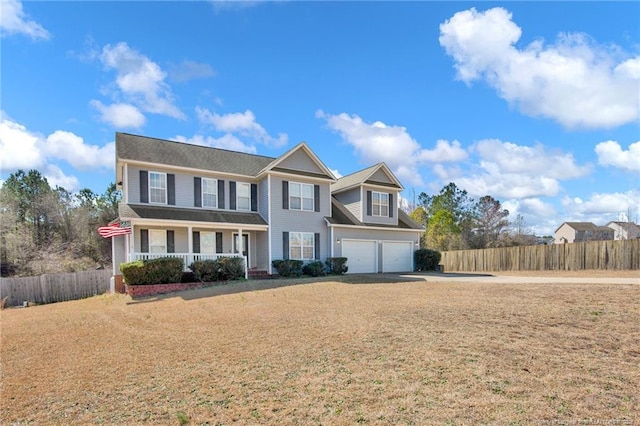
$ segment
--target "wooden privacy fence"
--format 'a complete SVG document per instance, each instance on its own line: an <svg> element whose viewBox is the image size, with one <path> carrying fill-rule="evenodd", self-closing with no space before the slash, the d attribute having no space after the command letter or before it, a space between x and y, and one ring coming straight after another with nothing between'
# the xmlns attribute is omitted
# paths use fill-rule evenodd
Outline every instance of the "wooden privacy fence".
<svg viewBox="0 0 640 426"><path fill-rule="evenodd" d="M33 277L5 278L0 279L0 301L6 297L5 307L23 305L24 301L39 304L58 302L79 299L105 293L110 290L110 279L112 275L111 269L60 274L47 274Z"/></svg>
<svg viewBox="0 0 640 426"><path fill-rule="evenodd" d="M535 270L589 270L594 269L607 270L640 270L640 239L634 240L601 241L561 244L510 247L472 250L463 250L443 252L440 263L446 271L462 271L477 272L500 271Z"/></svg>

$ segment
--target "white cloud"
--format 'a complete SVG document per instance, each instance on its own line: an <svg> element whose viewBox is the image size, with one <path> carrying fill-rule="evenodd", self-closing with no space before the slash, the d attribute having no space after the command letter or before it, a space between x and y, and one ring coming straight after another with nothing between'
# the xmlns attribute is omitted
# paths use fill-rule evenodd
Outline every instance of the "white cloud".
<svg viewBox="0 0 640 426"><path fill-rule="evenodd" d="M115 151L115 144L112 142L100 147L96 145L87 145L82 138L70 132L58 130L47 137L43 150L49 157L63 160L80 170L89 170L97 168L111 169L114 167Z"/></svg>
<svg viewBox="0 0 640 426"><path fill-rule="evenodd" d="M521 36L522 30L513 22L511 13L502 8L494 8L480 13L474 8L455 14L440 26L440 43L454 60L458 78L468 84L474 81L483 79L498 92L501 97L528 115L546 117L557 121L566 127L607 128L617 126L638 120L640 107L640 95L638 88L640 77L640 57L624 53L620 48L597 44L584 34L560 34L554 44L545 45L543 41L536 41L521 49L515 46Z"/></svg>
<svg viewBox="0 0 640 426"><path fill-rule="evenodd" d="M339 179L344 176L337 170L339 169L330 169L330 170L336 179Z"/></svg>
<svg viewBox="0 0 640 426"><path fill-rule="evenodd" d="M0 156L3 171L15 171L19 169L36 169L44 165L45 159L40 151L39 147L42 137L34 133L30 132L22 125L7 118L3 118L0 124Z"/></svg>
<svg viewBox="0 0 640 426"><path fill-rule="evenodd" d="M256 122L255 114L251 111L247 110L243 113L232 113L221 115L212 112L205 108L196 107L196 113L199 120L203 123L213 125L217 131L231 133L236 133L242 136L250 138L267 146L280 147L284 145L288 142L288 135L284 133L280 133L277 138L270 136L263 126Z"/></svg>
<svg viewBox="0 0 640 426"><path fill-rule="evenodd" d="M460 146L458 141L449 142L445 140L438 140L435 148L431 150L425 149L408 133L406 127L387 125L380 121L369 123L363 121L359 116L343 113L336 115L326 114L319 109L316 113L316 117L324 119L330 129L340 134L345 141L354 147L357 154L365 164L374 164L380 162L385 162L401 180L416 185L423 185L418 169L419 165L429 162L438 162L459 161L466 158L467 154Z"/></svg>
<svg viewBox="0 0 640 426"><path fill-rule="evenodd" d="M170 64L168 71L169 77L173 80L179 82L184 82L192 80L211 77L215 75L213 68L209 65L189 60L185 60L178 64Z"/></svg>
<svg viewBox="0 0 640 426"><path fill-rule="evenodd" d="M558 213L552 204L542 201L540 198L534 197L535 198L515 199L508 200L503 203L503 207L510 211L510 218L514 218L519 214L528 217L533 216L537 218L552 218Z"/></svg>
<svg viewBox="0 0 640 426"><path fill-rule="evenodd" d="M231 134L226 134L219 138L214 138L210 136L196 135L190 138L179 135L174 138L175 141L217 148L253 154L257 153L256 146L246 144Z"/></svg>
<svg viewBox="0 0 640 426"><path fill-rule="evenodd" d="M593 193L588 200L583 200L578 197L573 198L565 197L561 200L568 217L564 220L578 219L582 220L586 217L606 214L610 218L607 220L617 220L618 214L622 212L626 213L628 211L637 212L640 202L640 191L636 190L632 190L625 192L603 193Z"/></svg>
<svg viewBox="0 0 640 426"><path fill-rule="evenodd" d="M582 177L590 173L591 167L577 165L572 154L559 151L548 151L541 143L532 147L519 145L494 139L480 141L472 147L472 151L478 154L479 158L477 169L468 175L456 178L454 182L475 196L483 196L488 194L500 198L512 198L517 199L557 195L560 189L560 181Z"/></svg>
<svg viewBox="0 0 640 426"><path fill-rule="evenodd" d="M100 112L101 116L100 117L101 121L108 123L118 129L127 128L140 128L145 124L146 120L145 116L140 111L138 108L130 104L122 103L116 103L109 105L105 105L97 100L90 101L90 105Z"/></svg>
<svg viewBox="0 0 640 426"><path fill-rule="evenodd" d="M113 46L109 44L103 47L100 60L107 69L115 69L117 74L115 84L127 101L135 105L143 111L168 116L179 119L185 119L185 115L175 106L170 87L165 81L167 75L159 65L137 51L129 47L127 43L121 42Z"/></svg>
<svg viewBox="0 0 640 426"><path fill-rule="evenodd" d="M48 31L35 21L29 19L23 9L22 1L16 0L1 0L0 27L2 36L16 34L21 34L29 36L32 40L41 39L49 39L50 35Z"/></svg>
<svg viewBox="0 0 640 426"><path fill-rule="evenodd" d="M49 183L50 187L54 188L58 186L65 189L70 192L74 192L81 188L78 179L74 176L69 176L65 175L63 171L57 166L52 164L48 164L45 168L44 172L42 173Z"/></svg>
<svg viewBox="0 0 640 426"><path fill-rule="evenodd" d="M595 151L598 157L598 164L605 166L611 166L631 171L640 171L640 141L630 144L627 150L623 150L620 144L615 141L610 140L596 144Z"/></svg>
<svg viewBox="0 0 640 426"><path fill-rule="evenodd" d="M0 124L0 153L1 165L3 173L11 173L21 169L27 171L31 169L39 170L48 180L51 186L58 185L70 191L78 189L78 179L74 176L65 175L62 170L55 162L62 160L79 170L90 170L101 169L114 170L115 144L111 142L101 147L86 144L82 138L70 132L58 130L46 137L30 131L24 126L10 119L3 112Z"/></svg>

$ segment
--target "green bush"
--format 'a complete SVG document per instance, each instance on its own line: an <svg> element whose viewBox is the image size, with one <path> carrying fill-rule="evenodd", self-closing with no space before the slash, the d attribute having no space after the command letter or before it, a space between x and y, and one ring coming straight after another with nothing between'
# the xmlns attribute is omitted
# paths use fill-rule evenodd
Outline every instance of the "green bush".
<svg viewBox="0 0 640 426"><path fill-rule="evenodd" d="M348 271L348 266L346 265L347 259L346 257L328 257L325 263L326 263L329 274L336 275L342 275Z"/></svg>
<svg viewBox="0 0 640 426"><path fill-rule="evenodd" d="M161 258L124 263L120 265L120 270L123 274L124 280L129 285L161 284L172 283L180 283L182 280L182 275L184 267L183 260L179 258L170 257Z"/></svg>
<svg viewBox="0 0 640 426"><path fill-rule="evenodd" d="M414 257L415 263L415 267L417 271L430 271L437 270L441 257L441 253L435 250L423 248L415 251Z"/></svg>
<svg viewBox="0 0 640 426"><path fill-rule="evenodd" d="M275 267L279 275L283 277L300 277L302 274L303 261L297 260L272 260L272 266Z"/></svg>
<svg viewBox="0 0 640 426"><path fill-rule="evenodd" d="M325 265L320 261L313 261L304 265L302 270L305 275L308 275L313 277L317 277L322 275L326 275L325 270Z"/></svg>
<svg viewBox="0 0 640 426"><path fill-rule="evenodd" d="M244 259L239 257L221 257L214 260L206 260L193 262L189 267L193 272L195 279L202 282L211 282L235 280L244 278Z"/></svg>

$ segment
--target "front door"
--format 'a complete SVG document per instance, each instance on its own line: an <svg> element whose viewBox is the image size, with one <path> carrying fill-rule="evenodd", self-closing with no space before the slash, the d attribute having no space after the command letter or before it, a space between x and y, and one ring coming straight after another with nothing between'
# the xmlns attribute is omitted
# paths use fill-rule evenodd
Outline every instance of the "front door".
<svg viewBox="0 0 640 426"><path fill-rule="evenodd" d="M243 250L241 255L246 256L247 260L247 267L251 264L249 260L249 236L250 235L242 233L242 244ZM239 253L238 248L239 247L239 243L238 234L234 232L233 237L233 252L235 253Z"/></svg>

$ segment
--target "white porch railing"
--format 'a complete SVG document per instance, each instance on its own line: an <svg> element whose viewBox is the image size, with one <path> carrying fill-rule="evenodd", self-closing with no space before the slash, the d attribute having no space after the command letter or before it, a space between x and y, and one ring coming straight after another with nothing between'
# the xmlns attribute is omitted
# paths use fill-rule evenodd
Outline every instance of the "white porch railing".
<svg viewBox="0 0 640 426"><path fill-rule="evenodd" d="M210 260L215 260L222 257L239 257L244 259L244 271L245 279L248 279L248 274L247 257L237 253L199 254L201 253L132 253L129 261L146 260L168 257L173 257L182 258L184 265L184 270L189 272L189 265L195 261Z"/></svg>

